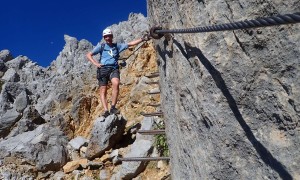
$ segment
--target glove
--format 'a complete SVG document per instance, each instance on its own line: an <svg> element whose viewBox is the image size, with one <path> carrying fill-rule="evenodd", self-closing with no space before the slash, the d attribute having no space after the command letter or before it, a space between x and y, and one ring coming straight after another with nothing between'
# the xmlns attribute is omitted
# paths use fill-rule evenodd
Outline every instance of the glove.
<svg viewBox="0 0 300 180"><path fill-rule="evenodd" d="M144 41L149 41L151 38L152 37L148 34L144 34L146 35L143 35L141 39Z"/></svg>

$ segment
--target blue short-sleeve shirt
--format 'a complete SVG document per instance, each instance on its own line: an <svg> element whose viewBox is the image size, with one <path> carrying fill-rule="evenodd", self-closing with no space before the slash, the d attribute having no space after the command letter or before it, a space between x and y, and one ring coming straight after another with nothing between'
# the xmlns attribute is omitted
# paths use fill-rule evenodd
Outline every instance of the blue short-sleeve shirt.
<svg viewBox="0 0 300 180"><path fill-rule="evenodd" d="M100 63L106 66L110 66L116 68L118 68L118 59L119 55L118 52L120 53L128 48L128 44L124 43L116 43L118 44L114 45L111 47L107 44L105 43L105 44L101 57ZM92 55L96 55L96 54L100 53L101 47L101 43L98 43L95 48L91 51ZM118 50L116 49L117 47L118 49Z"/></svg>

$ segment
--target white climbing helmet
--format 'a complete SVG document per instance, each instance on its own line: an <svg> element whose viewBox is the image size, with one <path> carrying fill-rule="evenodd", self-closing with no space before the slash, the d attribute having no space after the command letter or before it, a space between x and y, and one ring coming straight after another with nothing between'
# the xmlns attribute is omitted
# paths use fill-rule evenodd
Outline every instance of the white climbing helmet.
<svg viewBox="0 0 300 180"><path fill-rule="evenodd" d="M104 30L103 31L103 36L109 35L113 35L112 31L110 29L106 29Z"/></svg>

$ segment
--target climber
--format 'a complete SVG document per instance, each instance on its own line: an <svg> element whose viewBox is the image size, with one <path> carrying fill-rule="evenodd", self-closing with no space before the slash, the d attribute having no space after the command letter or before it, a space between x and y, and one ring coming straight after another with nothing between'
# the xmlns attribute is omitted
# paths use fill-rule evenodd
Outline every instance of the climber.
<svg viewBox="0 0 300 180"><path fill-rule="evenodd" d="M150 37L147 33L141 38L132 41L128 43L113 43L113 32L109 29L105 29L102 34L105 41L105 43L98 43L94 49L90 52L88 52L86 56L88 60L96 66L97 66L97 78L99 83L100 91L100 99L102 104L104 108L104 112L101 116L106 117L112 114L119 114L120 112L116 107L118 97L119 93L120 75L118 61L117 63L119 57L119 53L127 49L128 47L136 45L144 41L149 41ZM112 99L110 111L108 111L107 92L108 81L111 81L112 85ZM99 62L94 59L93 56L99 53L101 56Z"/></svg>

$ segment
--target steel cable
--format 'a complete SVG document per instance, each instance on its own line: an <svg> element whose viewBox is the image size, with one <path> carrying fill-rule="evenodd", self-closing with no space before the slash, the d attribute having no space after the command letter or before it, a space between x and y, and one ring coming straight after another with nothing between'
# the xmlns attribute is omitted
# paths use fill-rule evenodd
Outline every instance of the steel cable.
<svg viewBox="0 0 300 180"><path fill-rule="evenodd" d="M300 23L300 12L296 12L298 13L281 15L276 16L260 18L253 20L248 20L235 22L209 26L191 28L183 29L174 29L166 30L168 29L163 29L160 27L155 27L151 28L150 33L150 34L153 38L157 39L162 38L163 34L170 33L199 33L204 32L221 31L234 30L241 29L254 28L279 25L286 24Z"/></svg>

